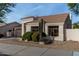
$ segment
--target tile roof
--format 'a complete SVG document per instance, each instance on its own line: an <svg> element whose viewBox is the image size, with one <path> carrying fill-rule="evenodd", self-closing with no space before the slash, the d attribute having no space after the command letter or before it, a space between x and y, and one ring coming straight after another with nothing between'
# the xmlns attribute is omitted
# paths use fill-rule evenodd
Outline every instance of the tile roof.
<svg viewBox="0 0 79 59"><path fill-rule="evenodd" d="M35 20L30 22L31 23L35 22L39 22L40 18L44 20L45 22L50 23L56 23L61 22L65 22L65 21L67 18L69 14L67 13L62 13L64 14L59 14L46 16L42 16L36 17L36 19Z"/></svg>
<svg viewBox="0 0 79 59"><path fill-rule="evenodd" d="M69 13L63 13L65 14L60 14L47 16L43 16L39 17L41 18L46 22L55 22L53 23L58 22L65 22L66 18L67 20L68 14Z"/></svg>
<svg viewBox="0 0 79 59"><path fill-rule="evenodd" d="M19 25L21 25L17 22L11 22L13 23L9 23L5 25L1 26L0 27L1 28L9 26L14 24L18 26Z"/></svg>

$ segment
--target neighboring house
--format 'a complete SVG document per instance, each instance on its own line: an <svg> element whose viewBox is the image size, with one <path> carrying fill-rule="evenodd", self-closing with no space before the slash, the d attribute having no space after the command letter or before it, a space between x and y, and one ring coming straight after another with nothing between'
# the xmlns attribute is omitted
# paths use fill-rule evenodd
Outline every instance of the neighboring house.
<svg viewBox="0 0 79 59"><path fill-rule="evenodd" d="M22 32L21 28L21 24L15 27L15 29L14 34L15 32L15 37L20 37L21 35L21 30Z"/></svg>
<svg viewBox="0 0 79 59"><path fill-rule="evenodd" d="M47 16L33 17L34 16L22 18L22 36L25 32L32 31L38 31L39 25L40 18L41 20L42 18L44 22L43 27L44 25L43 32L44 32L49 36L51 36L51 38L54 37L54 40L65 41L66 39L66 33L65 29L71 29L72 27L72 25L69 14L67 13L63 13L65 14L60 14Z"/></svg>
<svg viewBox="0 0 79 59"><path fill-rule="evenodd" d="M11 22L13 23L9 23L5 25L1 26L0 27L0 34L2 34L6 37L12 37L21 36L21 34L18 35L18 32L22 33L21 32L21 28L20 26L20 31L17 29L15 28L19 28L17 27L22 25L16 22ZM17 32L17 30L18 30L18 31Z"/></svg>
<svg viewBox="0 0 79 59"><path fill-rule="evenodd" d="M0 23L0 26L2 26L6 25L6 23Z"/></svg>

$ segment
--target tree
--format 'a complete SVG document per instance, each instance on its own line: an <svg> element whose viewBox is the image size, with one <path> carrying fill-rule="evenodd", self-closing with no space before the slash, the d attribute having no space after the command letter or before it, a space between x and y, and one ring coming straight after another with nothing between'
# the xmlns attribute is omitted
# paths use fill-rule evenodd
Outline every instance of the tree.
<svg viewBox="0 0 79 59"><path fill-rule="evenodd" d="M43 23L44 23L43 19L40 19L39 26L39 30L40 36L39 34L40 38L39 41L42 41L42 37L43 29Z"/></svg>
<svg viewBox="0 0 79 59"><path fill-rule="evenodd" d="M6 21L2 20L6 18L6 14L11 12L12 10L10 9L16 5L12 3L0 3L0 22L2 23Z"/></svg>
<svg viewBox="0 0 79 59"><path fill-rule="evenodd" d="M79 15L79 3L69 3L67 4L69 8L74 14Z"/></svg>
<svg viewBox="0 0 79 59"><path fill-rule="evenodd" d="M79 22L77 22L73 24L73 29L79 29Z"/></svg>

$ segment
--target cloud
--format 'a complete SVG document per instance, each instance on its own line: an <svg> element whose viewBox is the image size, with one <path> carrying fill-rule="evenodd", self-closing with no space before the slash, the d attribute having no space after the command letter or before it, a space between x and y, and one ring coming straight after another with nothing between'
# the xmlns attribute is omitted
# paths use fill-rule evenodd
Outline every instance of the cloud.
<svg viewBox="0 0 79 59"><path fill-rule="evenodd" d="M27 11L26 16L40 16L49 15L57 13L63 13L68 11L66 5L64 4L53 4L49 3L51 4L31 4L27 5L29 6L29 8ZM30 8L32 5L33 7L34 8ZM64 8L63 9L63 7L64 7Z"/></svg>
<svg viewBox="0 0 79 59"><path fill-rule="evenodd" d="M8 21L18 21L20 18L27 16L40 16L51 15L61 13L68 12L68 10L66 4L60 3L21 3L17 4L15 8L14 7L13 12L8 15L7 14ZM12 19L13 20L11 20L11 19Z"/></svg>

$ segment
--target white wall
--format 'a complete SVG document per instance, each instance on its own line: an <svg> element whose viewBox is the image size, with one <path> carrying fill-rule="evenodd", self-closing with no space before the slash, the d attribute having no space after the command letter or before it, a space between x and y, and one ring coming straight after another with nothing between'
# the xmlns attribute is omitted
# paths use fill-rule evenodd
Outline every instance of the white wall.
<svg viewBox="0 0 79 59"><path fill-rule="evenodd" d="M20 23L25 23L33 21L33 18L28 18L26 19L22 19L22 22Z"/></svg>
<svg viewBox="0 0 79 59"><path fill-rule="evenodd" d="M26 32L31 31L31 26L39 26L39 23L27 23L26 28Z"/></svg>
<svg viewBox="0 0 79 59"><path fill-rule="evenodd" d="M75 41L79 41L79 29L66 29L66 35L67 41L70 40Z"/></svg>
<svg viewBox="0 0 79 59"><path fill-rule="evenodd" d="M21 23L22 25L22 36L24 34L25 30L24 31L25 26L24 28L24 23L27 23L33 21L33 18L28 18L26 19L22 19Z"/></svg>
<svg viewBox="0 0 79 59"><path fill-rule="evenodd" d="M55 37L55 39L53 40L63 41L64 39L63 27L63 23L45 23L45 32L48 36L48 26L59 26L59 36ZM39 26L39 23L27 23L26 26L26 32L31 31L31 26ZM51 36L51 38L52 38L52 37Z"/></svg>

